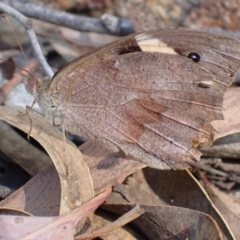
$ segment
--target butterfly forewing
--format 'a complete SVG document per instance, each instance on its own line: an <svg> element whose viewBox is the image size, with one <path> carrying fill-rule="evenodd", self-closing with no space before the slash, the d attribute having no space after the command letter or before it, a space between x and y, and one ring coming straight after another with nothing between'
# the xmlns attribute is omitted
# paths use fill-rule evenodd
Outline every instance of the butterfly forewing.
<svg viewBox="0 0 240 240"><path fill-rule="evenodd" d="M53 79L49 91L51 96L52 91L59 92L52 100L57 109L54 120L48 119L53 122L57 119L69 132L87 137L97 141L113 151L121 151L147 164L152 167L161 169L172 168L182 169L188 167L188 162L199 160L200 152L195 148L199 145L206 146L211 145L212 137L212 128L210 122L215 119L222 119L221 111L224 92L231 83L234 75L240 66L240 44L238 40L207 33L180 29L168 29L132 35L110 44L101 49L77 59L58 72ZM52 111L46 108L43 112Z"/></svg>

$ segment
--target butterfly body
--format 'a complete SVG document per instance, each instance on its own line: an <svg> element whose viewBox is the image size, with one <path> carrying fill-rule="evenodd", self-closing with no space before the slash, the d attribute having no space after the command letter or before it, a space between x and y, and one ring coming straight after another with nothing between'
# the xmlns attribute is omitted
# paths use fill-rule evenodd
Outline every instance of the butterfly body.
<svg viewBox="0 0 240 240"><path fill-rule="evenodd" d="M180 29L162 29L162 30L133 34L93 52L85 55L75 60L56 73L51 82L39 79L28 79L26 86L30 93L32 93L39 104L45 117L55 125L62 125L66 131L97 141L112 151L116 152L121 151L155 168L166 169L170 168L183 169L189 167L188 163L199 159L200 153L196 147L200 145L207 146L211 144L213 131L210 121L222 118L222 104L224 92L231 83L234 75L240 66L240 41L230 38L202 32ZM27 87L31 80L37 85L31 90Z"/></svg>

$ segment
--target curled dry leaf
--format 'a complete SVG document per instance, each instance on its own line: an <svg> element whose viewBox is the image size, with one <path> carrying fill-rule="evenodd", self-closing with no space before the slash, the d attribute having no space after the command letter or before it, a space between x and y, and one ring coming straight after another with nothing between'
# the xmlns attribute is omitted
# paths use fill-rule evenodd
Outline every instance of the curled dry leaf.
<svg viewBox="0 0 240 240"><path fill-rule="evenodd" d="M61 200L59 213L61 214L77 207L90 199L94 196L92 181L88 167L82 159L81 153L79 151L75 146L68 141L64 143L62 134L42 117L34 112L30 112L31 117L33 120L31 136L42 145L51 157L57 171L59 177L61 188ZM24 113L18 109L6 107L0 107L0 118L27 133L29 132L30 126L29 116L18 116Z"/></svg>
<svg viewBox="0 0 240 240"><path fill-rule="evenodd" d="M221 231L218 225L212 217L204 213L185 208L169 206L157 206L139 205L140 209L145 212L145 213L135 220L134 219L134 224L138 226L147 237L149 239L161 239L165 240L170 239L205 239L218 240L223 239ZM117 207L113 205L112 206L108 205L107 209L114 209L114 212L122 214L134 207L131 203L126 205L117 205Z"/></svg>
<svg viewBox="0 0 240 240"><path fill-rule="evenodd" d="M9 208L1 208L0 210L0 214L3 215L8 215L23 216L33 216L27 212L23 211L21 211Z"/></svg>
<svg viewBox="0 0 240 240"><path fill-rule="evenodd" d="M83 219L91 213L100 205L104 202L111 192L111 189L109 189L95 197L74 210L56 217L32 217L16 216L12 216L2 215L0 219L1 233L2 239L9 239L13 240L24 239L57 239L61 240L66 239L73 239L74 228L77 223L82 219Z"/></svg>
<svg viewBox="0 0 240 240"><path fill-rule="evenodd" d="M125 191L135 204L153 206L158 206L163 207L167 206L171 207L178 207L192 210L197 212L197 215L200 212L206 214L216 221L217 224L220 228L224 239L229 240L234 238L228 226L223 218L209 198L207 194L189 171L163 171L147 168L133 174L133 175L126 180L126 185L122 185ZM104 206L104 208L109 209L109 204L113 212L115 208L118 209L123 203L127 204L123 198L117 194L112 194ZM181 220L181 216L178 215L178 208L173 208L172 213L172 218L177 220L174 224L178 225ZM195 222L195 221L192 215L188 221ZM174 211L176 212L174 217Z"/></svg>
<svg viewBox="0 0 240 240"><path fill-rule="evenodd" d="M32 178L22 187L1 202L0 203L0 208L13 208L24 211L27 211L34 215L41 216L53 216L58 214L59 204L59 197L61 193L61 189L59 181L57 181L57 174L56 169L52 166L50 166ZM89 166L94 188L95 194L98 194L103 191L126 178L126 177L139 169L145 167L145 165L132 159L126 159L116 154L115 155L96 143L91 142L87 142L81 146L80 149L82 151L84 160ZM33 197L31 196L38 196L38 198ZM35 206L43 206L41 208Z"/></svg>

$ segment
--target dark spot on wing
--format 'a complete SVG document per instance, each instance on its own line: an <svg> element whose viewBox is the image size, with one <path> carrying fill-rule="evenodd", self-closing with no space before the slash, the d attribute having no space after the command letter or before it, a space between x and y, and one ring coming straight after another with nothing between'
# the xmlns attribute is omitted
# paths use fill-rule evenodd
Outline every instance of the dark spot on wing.
<svg viewBox="0 0 240 240"><path fill-rule="evenodd" d="M186 54L186 53L183 52L178 48L173 49L175 50L175 52L182 56L186 56L190 59L196 63L198 63L201 59L201 55L198 53L193 51Z"/></svg>
<svg viewBox="0 0 240 240"><path fill-rule="evenodd" d="M209 88L211 87L211 85L203 82L199 82L201 83L198 83L198 87L202 88L206 88L204 89Z"/></svg>
<svg viewBox="0 0 240 240"><path fill-rule="evenodd" d="M118 54L120 55L136 52L140 52L142 51L140 47L136 45L135 46L131 46L123 47L119 49L118 50Z"/></svg>
<svg viewBox="0 0 240 240"><path fill-rule="evenodd" d="M97 169L110 169L119 164L119 158L115 156L116 157L110 157L106 159L105 159L97 165Z"/></svg>
<svg viewBox="0 0 240 240"><path fill-rule="evenodd" d="M195 52L190 52L187 57L197 63L201 60L201 57L199 53Z"/></svg>

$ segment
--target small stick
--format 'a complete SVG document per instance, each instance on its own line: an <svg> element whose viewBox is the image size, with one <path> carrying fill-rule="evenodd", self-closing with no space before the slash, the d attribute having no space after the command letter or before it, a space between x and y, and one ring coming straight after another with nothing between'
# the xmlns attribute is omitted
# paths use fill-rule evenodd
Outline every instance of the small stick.
<svg viewBox="0 0 240 240"><path fill-rule="evenodd" d="M22 3L19 1L14 1L4 0L4 2L10 5L16 9L20 12L30 17L42 20L48 22L63 26L80 31L87 32L93 32L109 34L122 36L130 34L134 32L134 28L132 22L126 19L118 19L116 28L109 31L105 24L105 19L82 16L78 16L73 14L67 13L63 11L52 9L43 5L35 3Z"/></svg>
<svg viewBox="0 0 240 240"><path fill-rule="evenodd" d="M134 220L143 214L144 214L144 210L139 207L141 206L137 205L134 208L120 217L115 221L107 226L97 230L91 233L88 233L78 236L75 237L75 240L88 239L92 239L97 237L102 236L109 233L114 230L125 225L130 222Z"/></svg>

